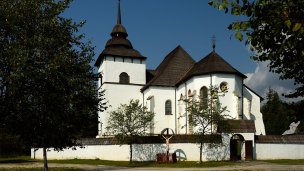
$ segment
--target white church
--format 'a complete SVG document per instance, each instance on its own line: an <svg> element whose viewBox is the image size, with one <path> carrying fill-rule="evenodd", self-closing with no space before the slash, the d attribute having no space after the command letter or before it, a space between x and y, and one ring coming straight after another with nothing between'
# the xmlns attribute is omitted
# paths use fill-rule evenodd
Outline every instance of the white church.
<svg viewBox="0 0 304 171"><path fill-rule="evenodd" d="M109 108L105 111L99 113L99 125L98 138L107 135L106 127L109 113L114 110L121 104L127 104L132 99L137 99L151 111L155 113L154 126L150 131L151 134L158 134L165 128L170 128L178 134L190 134L194 131L189 125L187 118L182 116L188 115L183 99L191 97L201 98L208 98L208 89L212 86L217 86L227 89L225 96L219 99L222 106L226 106L232 118L236 120L247 120L254 121L256 135L265 135L265 131L260 106L261 97L244 84L245 75L241 73L227 62L215 52L214 47L212 51L199 61L197 62L180 46L178 46L166 55L155 70L150 70L146 68L146 58L141 53L134 49L131 43L128 39L128 34L121 22L120 8L119 7L117 24L114 27L111 33L111 37L106 43L105 48L99 56L95 64L102 76L99 82L100 89L105 91L105 97L108 101Z"/></svg>
<svg viewBox="0 0 304 171"><path fill-rule="evenodd" d="M241 160L264 159L304 159L304 135L288 135L284 136L266 135L263 120L263 116L260 110L261 97L243 83L247 77L232 66L215 52L215 44L213 50L199 61L195 61L182 47L178 46L165 56L156 69L152 70L146 68L146 57L134 49L128 37L126 29L121 23L120 1L119 1L117 22L110 34L111 38L107 41L104 49L94 64L102 76L99 81L100 91L105 90L105 97L108 102L108 110L99 113L98 135L94 139L81 140L85 148L69 149L59 152L52 151L48 152L48 159L93 159L129 161L129 146L118 144L113 141L113 135L109 135L106 128L110 112L117 109L122 104L128 104L131 99L137 99L151 111L155 113L153 126L147 129L151 135L158 136L164 128L170 128L177 135L184 137L182 141L176 140L170 144L170 153L176 153L180 160L198 161L199 155L198 144L187 140L187 136L192 135L195 130L189 122L189 117L184 99L195 98L204 101L208 96L208 89L212 86L217 86L226 92L224 97L219 95L218 99L222 106L226 106L230 116L232 125L231 131L227 137L222 137L222 146L215 149L205 148L203 154L203 160ZM165 142L148 142L133 144L133 160L144 161L155 160L155 154L165 152ZM42 158L42 149L32 151L32 157Z"/></svg>

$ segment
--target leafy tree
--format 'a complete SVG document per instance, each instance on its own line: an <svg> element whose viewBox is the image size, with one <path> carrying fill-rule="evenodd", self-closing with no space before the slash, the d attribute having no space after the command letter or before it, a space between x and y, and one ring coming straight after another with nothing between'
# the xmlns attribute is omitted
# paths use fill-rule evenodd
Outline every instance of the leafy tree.
<svg viewBox="0 0 304 171"><path fill-rule="evenodd" d="M267 103L262 106L261 111L263 114L263 119L265 126L265 130L267 134L274 135L281 135L284 131L288 129L290 123L296 120L295 116L294 115L294 111L288 107L288 104L281 101L277 92L270 88L267 94Z"/></svg>
<svg viewBox="0 0 304 171"><path fill-rule="evenodd" d="M193 127L194 134L199 135L200 139L199 138L200 144L200 163L202 163L202 153L204 140L209 134L217 133L218 128L219 126L222 132L229 131L229 127L228 120L229 116L227 113L228 111L226 106L223 107L219 101L219 97L225 95L226 90L222 91L216 86L210 86L208 90L208 94L203 97L194 97L185 100L188 106L186 110L189 112L189 125ZM210 142L215 143L217 139L214 137L209 136Z"/></svg>
<svg viewBox="0 0 304 171"><path fill-rule="evenodd" d="M303 112L304 104L304 100L301 100L301 101L289 103L288 106L288 108L293 111L294 111L294 117L296 118L295 121L301 121L300 126L299 124L298 129L301 135L302 134L304 133L304 117Z"/></svg>
<svg viewBox="0 0 304 171"><path fill-rule="evenodd" d="M230 10L230 15L243 16L240 21L235 21L228 26L228 29L235 31L235 37L239 40L246 39L246 44L250 44L251 50L255 52L252 57L253 60L258 61L268 61L270 71L280 74L280 79L293 79L294 83L297 87L294 92L284 95L287 97L295 97L304 96L304 45L303 41L304 37L304 22L303 18L304 14L304 1L300 0L219 0L210 0L208 4L226 12L227 14Z"/></svg>
<svg viewBox="0 0 304 171"><path fill-rule="evenodd" d="M28 145L34 147L43 147L44 167L48 171L47 160L47 148L53 148L59 150L77 145L77 139L82 135L81 130L88 126L90 118L97 118L97 110L104 110L103 94L97 94L97 88L95 80L98 76L94 73L90 63L94 54L92 46L88 43L83 41L84 35L78 33L78 29L83 26L83 23L78 24L69 19L63 18L61 15L71 2L70 0L1 0L0 7L0 119L1 125L19 137Z"/></svg>
<svg viewBox="0 0 304 171"><path fill-rule="evenodd" d="M139 100L130 100L129 104L122 104L115 110L111 112L108 121L108 125L107 129L110 134L115 135L115 136L121 144L125 143L129 144L130 148L130 164L132 161L132 145L137 137L147 135L148 132L147 128L149 128L153 123L154 113L151 112L147 110L147 108L139 103Z"/></svg>

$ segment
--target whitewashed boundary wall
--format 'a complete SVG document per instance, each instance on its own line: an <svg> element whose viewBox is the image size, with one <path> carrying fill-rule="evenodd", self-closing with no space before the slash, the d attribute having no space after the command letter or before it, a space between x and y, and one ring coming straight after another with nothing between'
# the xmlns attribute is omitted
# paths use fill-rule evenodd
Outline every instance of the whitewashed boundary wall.
<svg viewBox="0 0 304 171"><path fill-rule="evenodd" d="M77 147L76 150L68 149L58 152L50 149L47 154L49 159L93 159L108 160L125 161L129 161L129 145L88 145L83 148ZM133 144L133 161L154 161L157 153L166 153L166 144ZM176 152L178 161L185 161L183 160L192 161L199 161L199 144L189 143L177 143L175 144L170 144L170 153ZM210 147L210 144L205 144L203 150L203 161L212 161L229 160L229 146L222 146ZM43 158L42 149L37 150L35 153L32 148L31 153L32 158L41 159Z"/></svg>

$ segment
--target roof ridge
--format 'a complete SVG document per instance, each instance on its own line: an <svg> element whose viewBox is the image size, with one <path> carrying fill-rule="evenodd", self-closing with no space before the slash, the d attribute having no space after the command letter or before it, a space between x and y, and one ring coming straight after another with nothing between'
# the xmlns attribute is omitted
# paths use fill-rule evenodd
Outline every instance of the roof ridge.
<svg viewBox="0 0 304 171"><path fill-rule="evenodd" d="M189 71L188 70L188 67L185 67L192 63L196 63L195 62L191 56L183 49L181 45L178 45L178 46L168 53L163 60L158 66L155 70L155 74L153 78L142 88L142 92L144 90L151 85L173 86L175 86L175 85L179 79L175 76L178 75L184 75L185 70ZM168 73L170 75L171 72L172 76L173 77L168 77ZM181 69L182 66L185 69Z"/></svg>

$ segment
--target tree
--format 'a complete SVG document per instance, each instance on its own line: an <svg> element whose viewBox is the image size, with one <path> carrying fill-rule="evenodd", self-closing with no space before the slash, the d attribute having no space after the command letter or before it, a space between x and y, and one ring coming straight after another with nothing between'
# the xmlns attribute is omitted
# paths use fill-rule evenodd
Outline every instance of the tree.
<svg viewBox="0 0 304 171"><path fill-rule="evenodd" d="M111 112L108 121L108 125L107 129L110 134L115 135L115 136L121 144L127 143L130 147L130 164L132 161L132 145L137 137L147 135L147 131L149 130L146 129L151 127L153 123L154 113L151 112L147 110L147 108L139 103L139 100L130 100L129 104L122 104L115 110Z"/></svg>
<svg viewBox="0 0 304 171"><path fill-rule="evenodd" d="M254 1L250 0L210 0L208 4L226 12L227 14L230 10L230 15L243 16L241 21L235 21L228 26L228 29L235 31L235 37L239 40L246 39L245 43L251 45L251 50L255 52L252 56L252 59L256 61L268 61L270 71L280 74L280 79L293 79L294 83L297 87L294 92L292 92L284 95L287 97L304 97L304 45L303 41L304 37L304 21L302 16L304 15L304 1L286 0L258 0Z"/></svg>
<svg viewBox="0 0 304 171"><path fill-rule="evenodd" d="M71 2L70 0L1 0L0 7L0 115L1 125L20 137L26 144L32 147L43 147L44 167L48 171L47 162L47 148L53 148L59 150L77 145L77 140L80 136L83 129L88 126L90 118L97 118L97 110L104 110L105 106L103 94L97 94L97 88L95 80L99 76L94 73L90 63L94 55L93 48L89 43L83 41L84 35L78 33L78 29L83 26L84 22L79 24L74 22L70 19L63 18L61 15Z"/></svg>
<svg viewBox="0 0 304 171"><path fill-rule="evenodd" d="M300 126L299 124L298 129L301 135L302 134L304 133L304 117L303 112L304 104L304 100L301 100L301 101L289 103L288 106L289 109L293 111L294 111L295 121L301 121Z"/></svg>
<svg viewBox="0 0 304 171"><path fill-rule="evenodd" d="M202 154L204 139L207 138L207 135L217 133L218 127L220 127L222 132L229 131L229 126L228 121L229 115L226 113L228 112L227 107L223 107L219 101L219 97L225 95L226 90L222 91L216 86L210 86L208 90L208 94L202 96L204 97L199 97L199 101L194 95L192 98L184 100L188 106L186 110L189 112L189 125L193 127L195 134L199 136L200 146L200 163L202 163ZM210 136L209 135L209 139L211 143L215 143L217 139Z"/></svg>
<svg viewBox="0 0 304 171"><path fill-rule="evenodd" d="M288 104L281 101L277 92L270 88L267 94L267 103L262 106L261 111L263 114L263 119L265 126L265 130L267 134L274 135L281 135L284 131L288 129L289 125L291 122L295 121L294 111L288 107Z"/></svg>

